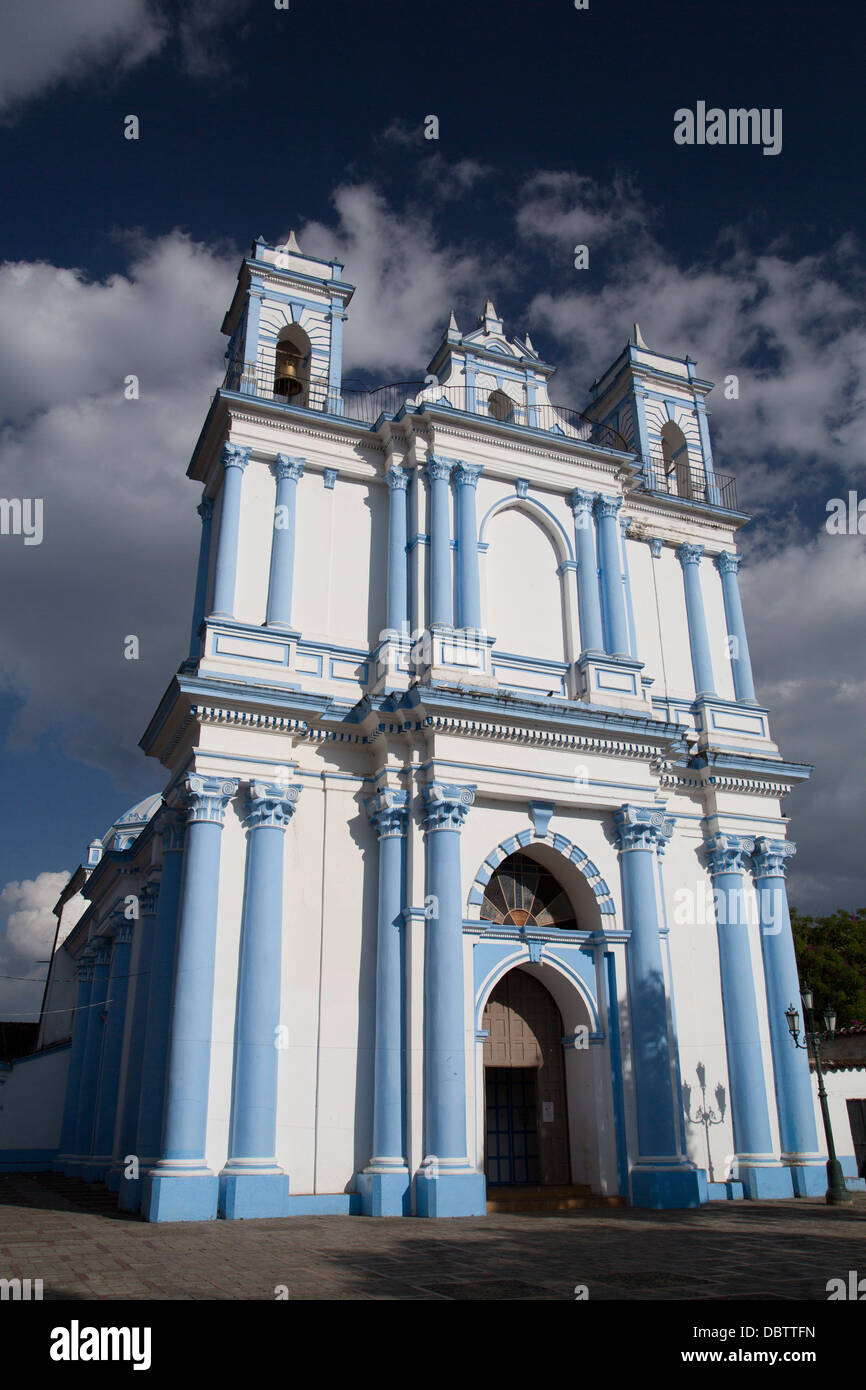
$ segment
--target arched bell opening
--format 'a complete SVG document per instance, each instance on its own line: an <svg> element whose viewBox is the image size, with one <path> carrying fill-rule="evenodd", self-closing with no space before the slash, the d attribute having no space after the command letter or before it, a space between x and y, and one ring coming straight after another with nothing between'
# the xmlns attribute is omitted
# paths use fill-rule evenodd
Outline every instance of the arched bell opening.
<svg viewBox="0 0 866 1390"><path fill-rule="evenodd" d="M662 454L667 492L687 498L692 496L692 481L688 447L685 436L681 428L670 420L662 426L661 433Z"/></svg>
<svg viewBox="0 0 866 1390"><path fill-rule="evenodd" d="M311 347L310 338L299 325L294 324L281 330L277 341L275 361L274 395L296 405L307 406L309 402Z"/></svg>

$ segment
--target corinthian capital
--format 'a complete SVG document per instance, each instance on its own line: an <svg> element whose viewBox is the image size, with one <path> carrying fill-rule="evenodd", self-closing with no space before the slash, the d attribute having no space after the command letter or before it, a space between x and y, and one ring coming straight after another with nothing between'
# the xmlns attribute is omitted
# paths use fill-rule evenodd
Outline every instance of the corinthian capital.
<svg viewBox="0 0 866 1390"><path fill-rule="evenodd" d="M463 787L437 782L431 782L422 789L422 824L425 832L444 830L461 830L466 817L475 797L475 788L470 786Z"/></svg>
<svg viewBox="0 0 866 1390"><path fill-rule="evenodd" d="M793 843L783 840L774 840L764 836L755 838L755 846L751 861L753 873L756 879L767 877L785 877L786 859L791 858L796 852L796 847Z"/></svg>
<svg viewBox="0 0 866 1390"><path fill-rule="evenodd" d="M455 461L432 455L424 469L429 482L438 481L449 482Z"/></svg>
<svg viewBox="0 0 866 1390"><path fill-rule="evenodd" d="M479 465L468 465L461 462L456 467L453 474L455 481L458 486L468 486L475 489L479 478L482 472L482 467Z"/></svg>
<svg viewBox="0 0 866 1390"><path fill-rule="evenodd" d="M626 804L614 812L614 822L621 852L639 849L644 850L656 848L661 855L673 833L675 822L662 811Z"/></svg>
<svg viewBox="0 0 866 1390"><path fill-rule="evenodd" d="M597 494L585 490L580 488L574 488L569 496L568 500L570 508L575 516L581 513L588 515L592 510Z"/></svg>
<svg viewBox="0 0 866 1390"><path fill-rule="evenodd" d="M715 557L715 564L721 574L732 573L736 575L741 562L741 556L734 552L723 551Z"/></svg>
<svg viewBox="0 0 866 1390"><path fill-rule="evenodd" d="M226 469L233 467L243 470L246 466L251 452L251 446L241 446L231 443L226 443L223 447L221 459L222 466Z"/></svg>
<svg viewBox="0 0 866 1390"><path fill-rule="evenodd" d="M619 511L622 505L622 497L600 494L596 497L593 510L598 518L616 518Z"/></svg>
<svg viewBox="0 0 866 1390"><path fill-rule="evenodd" d="M284 829L289 823L294 813L302 788L301 784L288 784L284 782L270 783L255 780L250 783L247 800L247 808L243 823L246 828L253 830L265 827Z"/></svg>
<svg viewBox="0 0 866 1390"><path fill-rule="evenodd" d="M239 788L238 780L195 775L188 775L180 787L180 796L187 813L186 817L187 825L206 821L223 826L226 807Z"/></svg>
<svg viewBox="0 0 866 1390"><path fill-rule="evenodd" d="M278 481L289 479L295 482L299 481L303 475L305 460L299 457L291 457L282 453L277 453L274 465L274 471Z"/></svg>
<svg viewBox="0 0 866 1390"><path fill-rule="evenodd" d="M408 797L406 791L385 789L365 802L365 807L379 839L405 835L406 830Z"/></svg>
<svg viewBox="0 0 866 1390"><path fill-rule="evenodd" d="M714 877L726 873L743 873L747 868L755 843L753 839L746 837L721 833L716 833L704 842L704 850L710 874Z"/></svg>
<svg viewBox="0 0 866 1390"><path fill-rule="evenodd" d="M390 491L406 491L408 483L408 474L401 468L395 465L391 465L386 471L384 475L384 479Z"/></svg>
<svg viewBox="0 0 866 1390"><path fill-rule="evenodd" d="M682 543L676 550L677 557L682 567L689 565L699 565L701 559L704 553L704 546L699 544L687 543Z"/></svg>

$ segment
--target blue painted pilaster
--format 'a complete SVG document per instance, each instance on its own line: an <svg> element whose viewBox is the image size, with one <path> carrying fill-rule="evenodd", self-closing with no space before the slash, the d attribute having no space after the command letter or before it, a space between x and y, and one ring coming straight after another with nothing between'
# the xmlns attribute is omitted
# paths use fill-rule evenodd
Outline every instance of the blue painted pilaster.
<svg viewBox="0 0 866 1390"><path fill-rule="evenodd" d="M88 948L93 954L93 979L88 1011L87 1032L84 1050L73 1156L65 1168L67 1176L85 1176L87 1164L93 1152L93 1136L104 1025L104 1010L107 993L110 962L110 952L103 940L97 937Z"/></svg>
<svg viewBox="0 0 866 1390"><path fill-rule="evenodd" d="M755 1198L792 1196L791 1178L773 1156L772 1143L756 997L751 964L745 870L754 841L738 836L718 833L705 842L706 857L713 884L717 926L722 998L735 1154L732 1178L743 1183L747 1197Z"/></svg>
<svg viewBox="0 0 866 1390"><path fill-rule="evenodd" d="M330 347L328 368L329 372L327 407L329 413L340 415L344 412L341 392L342 384L343 326L346 316L342 310L341 300L332 297L330 315Z"/></svg>
<svg viewBox="0 0 866 1390"><path fill-rule="evenodd" d="M651 486L652 480L651 454L645 402L647 398L647 391L636 383L633 390L634 428L634 443L636 452L643 462L646 483Z"/></svg>
<svg viewBox="0 0 866 1390"><path fill-rule="evenodd" d="M407 817L407 792L385 789L366 802L366 809L377 832L379 843L373 1137L372 1157L365 1170L357 1175L356 1183L365 1215L392 1216L409 1215L411 1194L409 1172L406 1160L403 1016L404 1004L404 858Z"/></svg>
<svg viewBox="0 0 866 1390"><path fill-rule="evenodd" d="M140 1093L135 1138L127 1151L137 1157L138 1176L127 1173L125 1164L121 1175L118 1204L122 1210L137 1211L140 1205L144 1170L156 1163L160 1153L165 1099L172 992L185 833L185 819L175 808L164 806L158 812L154 824L161 840L162 862L153 931L153 942L142 1048Z"/></svg>
<svg viewBox="0 0 866 1390"><path fill-rule="evenodd" d="M110 1190L119 1190L127 1157L133 1155L137 1158L138 1115L140 1103L147 1010L150 989L157 891L153 883L143 885L138 895L140 908L140 943L135 972L129 986L133 992L130 1043L122 1095L119 1094L120 1122L117 1147L106 1181Z"/></svg>
<svg viewBox="0 0 866 1390"><path fill-rule="evenodd" d="M470 1166L467 1154L466 1115L466 1032L463 953L463 902L460 859L460 831L474 797L474 788L433 782L422 788L422 810L426 857L428 915L426 919L425 956L425 1161L416 1181L416 1203L419 1216L456 1216L483 1215L486 1211L486 1184L484 1175Z"/></svg>
<svg viewBox="0 0 866 1390"><path fill-rule="evenodd" d="M481 628L481 613L476 502L476 491L478 479L482 471L480 466L470 466L460 463L454 471L457 509L457 626L464 629L477 630Z"/></svg>
<svg viewBox="0 0 866 1390"><path fill-rule="evenodd" d="M262 297L262 291L251 286L247 300L243 350L243 373L240 386L241 391L253 395L257 394L258 354Z"/></svg>
<svg viewBox="0 0 866 1390"><path fill-rule="evenodd" d="M789 1166L795 1196L822 1196L826 1188L826 1169L819 1150L813 1103L812 1085L807 1052L793 1045L784 1011L792 1003L799 1008L800 985L789 914L785 878L785 861L795 853L795 846L787 841L758 837L750 859L757 897L782 1161Z"/></svg>
<svg viewBox="0 0 866 1390"><path fill-rule="evenodd" d="M630 657L637 658L636 632L628 563L627 533L632 517L624 515L619 518L622 579L627 620L629 651Z"/></svg>
<svg viewBox="0 0 866 1390"><path fill-rule="evenodd" d="M289 1214L289 1178L276 1161L275 1151L282 966L284 832L293 817L301 785L252 781L249 789L244 823L248 837L238 977L231 1121L227 1162L219 1177L219 1211L227 1218L263 1218Z"/></svg>
<svg viewBox="0 0 866 1390"><path fill-rule="evenodd" d="M213 617L232 617L234 612L243 471L247 464L251 450L249 446L242 446L228 443L223 446L221 461L224 471L224 476L215 569L215 579L213 601Z"/></svg>
<svg viewBox="0 0 866 1390"><path fill-rule="evenodd" d="M204 497L197 508L202 524L194 604L191 627L189 655L190 659L197 660L200 654L200 627L205 615L206 596L209 566L213 510L213 500Z"/></svg>
<svg viewBox="0 0 866 1390"><path fill-rule="evenodd" d="M53 1166L61 1170L74 1159L82 1079L93 982L93 962L89 953L85 951L78 961L77 970L78 987L73 1025L72 1042L58 1155Z"/></svg>
<svg viewBox="0 0 866 1390"><path fill-rule="evenodd" d="M159 1162L144 1177L142 1211L148 1220L158 1221L215 1219L218 1211L218 1179L205 1162L221 839L226 807L239 788L236 780L189 775L182 790L188 810L169 1047L165 1115Z"/></svg>
<svg viewBox="0 0 866 1390"><path fill-rule="evenodd" d="M700 578L700 566L704 551L703 545L682 543L675 552L682 568L692 664L696 697L716 694L715 689L709 641Z"/></svg>
<svg viewBox="0 0 866 1390"><path fill-rule="evenodd" d="M598 564L596 553L595 527L592 512L595 494L574 488L569 498L569 504L573 512L577 561L577 577L581 656L601 654L605 651L604 642Z"/></svg>
<svg viewBox="0 0 866 1390"><path fill-rule="evenodd" d="M757 704L749 650L738 580L738 573L741 557L734 552L721 552L716 558L715 562L721 576L722 589L728 636L731 641L731 666L736 699L745 703Z"/></svg>
<svg viewBox="0 0 866 1390"><path fill-rule="evenodd" d="M116 1120L121 1059L129 985L134 923L120 915L114 928L99 1083L95 1115L93 1155L83 1176L90 1181L97 1181L105 1177L111 1164Z"/></svg>
<svg viewBox="0 0 866 1390"><path fill-rule="evenodd" d="M430 605L428 626L437 625L449 627L452 623L452 601L450 491L449 483L453 465L451 461L432 456L425 469L430 491L430 578L429 583Z"/></svg>
<svg viewBox="0 0 866 1390"><path fill-rule="evenodd" d="M277 482L269 577L266 625L287 628L291 627L291 616L296 527L296 503L297 485L304 472L304 459L278 454L274 465Z"/></svg>
<svg viewBox="0 0 866 1390"><path fill-rule="evenodd" d="M629 644L625 609L619 541L618 514L622 504L622 498L600 495L595 500L593 511L597 519L599 560L603 606L603 621L607 654L629 656Z"/></svg>
<svg viewBox="0 0 866 1390"><path fill-rule="evenodd" d="M661 811L627 804L614 813L621 862L624 927L630 934L627 949L627 976L636 1099L639 1155L631 1170L632 1199L635 1205L656 1208L694 1207L701 1203L701 1176L682 1154L677 1118L678 1102L674 1089L675 1066L668 1024L668 1004L662 957L655 858L672 835L674 822Z"/></svg>
<svg viewBox="0 0 866 1390"><path fill-rule="evenodd" d="M697 421L707 488L707 499L710 503L718 505L720 501L720 497L714 474L714 465L709 433L707 408L703 400L696 398L694 404Z"/></svg>
<svg viewBox="0 0 866 1390"><path fill-rule="evenodd" d="M407 504L408 474L396 466L390 466L385 473L385 479L389 492L388 544L386 616L387 630L400 634L408 630L409 617L408 604L408 519Z"/></svg>

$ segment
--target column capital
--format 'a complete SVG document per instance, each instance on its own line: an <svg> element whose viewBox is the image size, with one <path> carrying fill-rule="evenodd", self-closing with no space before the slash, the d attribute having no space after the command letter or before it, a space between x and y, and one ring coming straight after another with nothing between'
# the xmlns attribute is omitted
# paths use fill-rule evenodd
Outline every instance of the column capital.
<svg viewBox="0 0 866 1390"><path fill-rule="evenodd" d="M704 553L704 548L703 544L683 543L676 548L676 555L683 569L688 565L699 565Z"/></svg>
<svg viewBox="0 0 866 1390"><path fill-rule="evenodd" d="M245 828L252 830L272 827L283 829L289 824L296 808L296 804L303 788L300 784L288 784L284 782L270 783L262 781L254 780L249 784L246 812L243 822Z"/></svg>
<svg viewBox="0 0 866 1390"><path fill-rule="evenodd" d="M222 447L221 462L224 469L237 468L243 471L248 462L251 451L251 446L242 446L231 443L227 443Z"/></svg>
<svg viewBox="0 0 866 1390"><path fill-rule="evenodd" d="M591 515L596 494L580 488L575 488L568 496L567 501L575 519L580 515L587 518Z"/></svg>
<svg viewBox="0 0 866 1390"><path fill-rule="evenodd" d="M423 470L430 483L437 481L449 481L456 461L432 454Z"/></svg>
<svg viewBox="0 0 866 1390"><path fill-rule="evenodd" d="M742 557L735 552L723 551L715 557L714 563L721 574L725 574L732 573L736 575L740 565Z"/></svg>
<svg viewBox="0 0 866 1390"><path fill-rule="evenodd" d="M468 465L460 461L454 470L453 475L455 482L458 486L468 486L475 489L479 478L483 471L481 465Z"/></svg>
<svg viewBox="0 0 866 1390"><path fill-rule="evenodd" d="M385 788L365 801L365 809L376 831L379 840L406 835L408 794L404 791Z"/></svg>
<svg viewBox="0 0 866 1390"><path fill-rule="evenodd" d="M384 473L384 479L388 487L390 492L399 491L406 491L408 484L408 475L402 468L392 464Z"/></svg>
<svg viewBox="0 0 866 1390"><path fill-rule="evenodd" d="M114 928L113 937L113 946L127 946L132 944L135 927L135 921L124 918L118 922Z"/></svg>
<svg viewBox="0 0 866 1390"><path fill-rule="evenodd" d="M185 828L185 820L180 810L173 806L163 805L157 812L154 818L154 826L157 834L161 836L163 854L167 851L180 851L183 847Z"/></svg>
<svg viewBox="0 0 866 1390"><path fill-rule="evenodd" d="M211 520L213 516L214 504L213 499L204 496L196 509L198 514L201 518L203 524Z"/></svg>
<svg viewBox="0 0 866 1390"><path fill-rule="evenodd" d="M441 830L461 830L466 817L475 797L475 786L460 786L433 781L422 788L422 825L425 833Z"/></svg>
<svg viewBox="0 0 866 1390"><path fill-rule="evenodd" d="M92 943L90 948L93 953L93 969L107 969L110 963L110 948L108 942L103 936Z"/></svg>
<svg viewBox="0 0 866 1390"><path fill-rule="evenodd" d="M222 826L224 823L225 811L230 800L236 795L239 785L238 779L227 779L209 776L188 775L181 784L180 793L186 813L186 821L188 825L203 822L210 822Z"/></svg>
<svg viewBox="0 0 866 1390"><path fill-rule="evenodd" d="M620 852L642 849L656 849L662 854L673 833L675 821L662 811L626 804L614 812L614 821Z"/></svg>
<svg viewBox="0 0 866 1390"><path fill-rule="evenodd" d="M629 515L621 514L619 518L619 523L621 531L623 537L625 537L629 527L631 525L633 518Z"/></svg>
<svg viewBox="0 0 866 1390"><path fill-rule="evenodd" d="M278 482L288 478L297 483L304 474L305 459L298 457L292 457L282 453L277 453L273 467Z"/></svg>
<svg viewBox="0 0 866 1390"><path fill-rule="evenodd" d="M93 979L93 973L94 961L92 956L89 951L85 951L79 958L76 965L76 978L79 983L90 983Z"/></svg>
<svg viewBox="0 0 866 1390"><path fill-rule="evenodd" d="M156 911L156 907L159 891L159 886L157 882L151 881L142 885L138 893L141 915L154 915Z"/></svg>
<svg viewBox="0 0 866 1390"><path fill-rule="evenodd" d="M593 511L598 518L616 518L622 506L622 497L603 494L598 494L595 499L593 506Z"/></svg>
<svg viewBox="0 0 866 1390"><path fill-rule="evenodd" d="M648 542L653 558L659 558L662 552L664 543L661 537L649 537Z"/></svg>
<svg viewBox="0 0 866 1390"><path fill-rule="evenodd" d="M755 839L751 862L752 871L756 879L767 877L784 877L786 869L785 861L796 853L796 845L785 840L775 840L762 836Z"/></svg>
<svg viewBox="0 0 866 1390"><path fill-rule="evenodd" d="M723 833L716 833L704 841L703 847L709 871L712 876L725 873L743 873L748 867L749 858L754 848L755 843L753 838Z"/></svg>

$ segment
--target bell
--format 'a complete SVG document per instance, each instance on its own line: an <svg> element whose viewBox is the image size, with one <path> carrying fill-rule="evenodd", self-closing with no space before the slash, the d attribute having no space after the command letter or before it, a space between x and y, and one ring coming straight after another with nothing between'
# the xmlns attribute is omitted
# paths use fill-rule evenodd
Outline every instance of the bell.
<svg viewBox="0 0 866 1390"><path fill-rule="evenodd" d="M284 350L278 349L277 354L274 384L274 394L289 399L302 395L305 389L304 372L304 359L298 354Z"/></svg>

